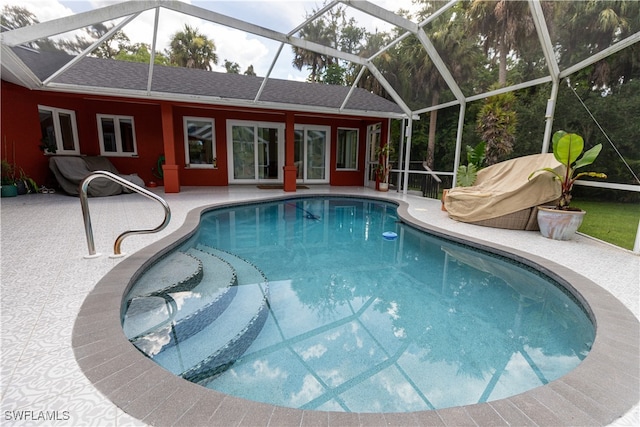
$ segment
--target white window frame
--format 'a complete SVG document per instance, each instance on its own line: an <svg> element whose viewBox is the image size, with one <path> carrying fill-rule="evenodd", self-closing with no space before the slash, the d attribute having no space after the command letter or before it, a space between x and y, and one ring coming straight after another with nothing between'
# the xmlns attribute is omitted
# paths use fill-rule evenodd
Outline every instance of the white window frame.
<svg viewBox="0 0 640 427"><path fill-rule="evenodd" d="M183 131L185 155L185 167L193 169L217 169L217 164L216 136L215 119L208 117L183 116ZM211 143L212 145L211 150L213 158L213 164L206 164L190 163L189 146L188 129L187 125L188 121L210 122L212 129Z"/></svg>
<svg viewBox="0 0 640 427"><path fill-rule="evenodd" d="M228 173L229 183L283 183L283 168L285 161L285 124L281 122L247 121L241 120L227 120L226 124L227 132L227 151ZM259 128L273 128L278 130L278 166L278 177L275 179L260 179L255 177L259 176L258 168L260 167L257 146L257 137L258 133L254 131L254 158L254 179L239 179L234 177L233 138L233 126L241 126Z"/></svg>
<svg viewBox="0 0 640 427"><path fill-rule="evenodd" d="M360 138L359 133L359 128L338 127L336 137L336 170L343 171L359 171L359 150L360 146L359 139ZM338 166L338 162L339 150L340 149L339 145L340 141L339 135L341 130L344 131L356 131L356 140L355 163L355 168L342 167L342 168Z"/></svg>
<svg viewBox="0 0 640 427"><path fill-rule="evenodd" d="M38 111L40 114L40 110L49 112L52 114L54 127L54 135L56 143L56 151L55 153L45 150L45 154L64 154L70 155L71 154L76 155L80 154L79 142L75 112L76 111L42 105L38 105ZM65 150L64 147L62 135L62 131L59 117L60 113L68 114L71 119L73 143L74 149L72 150Z"/></svg>
<svg viewBox="0 0 640 427"><path fill-rule="evenodd" d="M101 155L112 157L137 157L137 143L135 127L135 121L133 116L114 115L106 114L97 114L96 117L97 118L98 134ZM122 152L122 142L120 128L120 119L126 119L131 121L133 144L133 152ZM104 133L102 127L102 119L106 119L104 118L113 120L114 124L116 151L105 151L104 138Z"/></svg>

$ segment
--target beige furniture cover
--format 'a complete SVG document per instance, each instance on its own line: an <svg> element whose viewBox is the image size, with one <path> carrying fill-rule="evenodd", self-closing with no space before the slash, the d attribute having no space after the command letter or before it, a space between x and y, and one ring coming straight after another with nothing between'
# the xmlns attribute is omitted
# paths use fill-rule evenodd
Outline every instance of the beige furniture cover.
<svg viewBox="0 0 640 427"><path fill-rule="evenodd" d="M449 190L444 201L445 208L451 218L463 222L479 222L501 217L551 202L559 198L561 194L560 183L549 173L537 173L531 180L527 179L532 172L545 167L553 168L561 172L565 168L555 160L553 153L548 153L521 157L505 161L485 168L479 171L476 182L473 187L457 187Z"/></svg>

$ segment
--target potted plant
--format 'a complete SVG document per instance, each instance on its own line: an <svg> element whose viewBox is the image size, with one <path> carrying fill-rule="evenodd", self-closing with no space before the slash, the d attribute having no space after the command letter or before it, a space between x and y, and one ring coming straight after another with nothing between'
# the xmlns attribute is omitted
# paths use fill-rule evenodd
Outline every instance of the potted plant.
<svg viewBox="0 0 640 427"><path fill-rule="evenodd" d="M561 195L555 206L538 208L538 223L543 236L558 240L570 240L581 224L586 211L570 206L572 196L571 194L575 181L580 178L586 176L598 178L606 178L605 173L593 172L577 172L578 169L593 163L602 149L602 144L597 145L587 151L580 157L584 148L584 140L580 135L559 130L552 136L553 151L555 159L564 166L563 171L559 172L551 168L545 168L534 171L529 175L529 179L539 172L547 172L554 175L555 180L559 181L561 188Z"/></svg>
<svg viewBox="0 0 640 427"><path fill-rule="evenodd" d="M459 165L455 178L457 187L469 187L474 185L477 179L478 172L482 169L486 156L485 152L486 142L482 141L474 147L466 145L467 165ZM441 199L441 210L446 212L445 201L450 189L443 189Z"/></svg>
<svg viewBox="0 0 640 427"><path fill-rule="evenodd" d="M393 148L391 144L387 142L376 150L376 155L379 159L379 163L376 170L376 174L378 182L378 187L379 191L388 191L389 187L389 175L391 170L390 163L390 155L394 152Z"/></svg>
<svg viewBox="0 0 640 427"><path fill-rule="evenodd" d="M156 163L156 167L152 168L152 174L159 180L158 182L152 181L151 180L148 184L149 187L157 187L158 185L162 185L162 181L164 176L163 167L165 163L165 158L164 154L161 154L158 158Z"/></svg>
<svg viewBox="0 0 640 427"><path fill-rule="evenodd" d="M11 163L6 160L2 160L0 165L1 169L1 187L0 189L1 193L1 197L12 197L17 196L16 173L15 166Z"/></svg>
<svg viewBox="0 0 640 427"><path fill-rule="evenodd" d="M37 184L34 179L27 175L22 168L19 168L19 177L16 182L16 185L18 190L18 194L21 195L29 193L39 193L39 188Z"/></svg>
<svg viewBox="0 0 640 427"><path fill-rule="evenodd" d="M57 150L57 145L55 139L47 136L41 139L41 143L39 147L41 151L46 154L56 154Z"/></svg>

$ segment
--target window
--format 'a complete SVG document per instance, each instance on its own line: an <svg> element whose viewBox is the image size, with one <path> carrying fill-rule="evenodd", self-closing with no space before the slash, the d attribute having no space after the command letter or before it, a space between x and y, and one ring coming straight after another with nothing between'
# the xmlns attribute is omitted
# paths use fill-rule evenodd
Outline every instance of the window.
<svg viewBox="0 0 640 427"><path fill-rule="evenodd" d="M42 139L42 146L45 147L45 153L50 154L79 154L76 119L74 111L45 106L38 106Z"/></svg>
<svg viewBox="0 0 640 427"><path fill-rule="evenodd" d="M358 129L344 129L338 128L337 149L337 169L348 170L358 170L358 146L359 144Z"/></svg>
<svg viewBox="0 0 640 427"><path fill-rule="evenodd" d="M187 167L194 168L213 168L217 167L216 149L215 142L215 127L213 119L192 117L184 117L183 121L185 148L185 160Z"/></svg>
<svg viewBox="0 0 640 427"><path fill-rule="evenodd" d="M135 135L134 121L133 117L127 116L97 115L99 140L101 155L110 156L133 156L137 155L137 149Z"/></svg>

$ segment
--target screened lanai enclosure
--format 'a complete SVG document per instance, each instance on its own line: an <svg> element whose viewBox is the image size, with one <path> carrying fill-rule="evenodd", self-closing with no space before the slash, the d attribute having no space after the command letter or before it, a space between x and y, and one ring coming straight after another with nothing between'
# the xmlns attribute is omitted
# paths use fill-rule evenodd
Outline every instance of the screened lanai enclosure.
<svg viewBox="0 0 640 427"><path fill-rule="evenodd" d="M484 142L485 164L549 150L550 135L558 129L579 133L585 138L587 148L602 142L604 147L596 168L610 177L604 182L580 182L607 198L637 201L640 190L640 43L640 1L502 1L409 1L243 2L191 2L147 0L117 3L96 10L75 10L73 15L22 27L8 15L3 18L2 51L2 78L32 89L81 93L89 88L55 82L85 56L148 63L148 91L131 95L156 99L165 95L175 100L233 104L234 100L200 98L180 93L162 94L151 91L155 64L177 64L180 54L175 35L181 32L211 43L206 58L190 57L182 65L263 77L263 86L270 79L304 80L312 83L364 88L397 103L405 118L392 120L388 135L372 139L377 145L388 140L393 146L391 184L396 190L434 196L438 189L455 186L460 166L466 166L469 150ZM62 63L42 80L20 60L13 50L17 45L40 51L57 48L76 56L68 62ZM269 106L261 97L262 87L250 104ZM373 167L378 161L372 148L367 165ZM340 113L354 91L349 91L336 113ZM113 94L126 96L129 91L120 89ZM100 88L100 93L109 94L108 88Z"/></svg>

